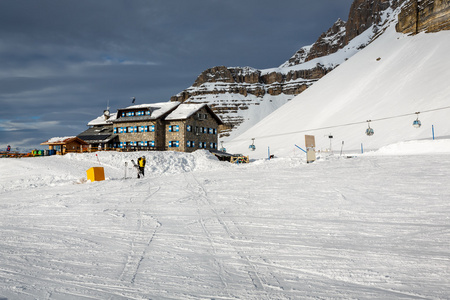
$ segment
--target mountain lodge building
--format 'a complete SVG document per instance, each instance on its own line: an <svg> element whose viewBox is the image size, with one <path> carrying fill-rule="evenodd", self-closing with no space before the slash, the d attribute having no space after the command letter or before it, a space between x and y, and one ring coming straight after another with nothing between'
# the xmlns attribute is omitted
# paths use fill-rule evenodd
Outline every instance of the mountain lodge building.
<svg viewBox="0 0 450 300"><path fill-rule="evenodd" d="M118 110L116 114L109 115L109 111L105 111L104 115L88 123L89 129L78 135L77 137L89 143L91 149L115 149L124 151L145 150L166 150L182 152L192 152L198 149L217 150L218 146L218 129L223 123L207 104L191 104L176 102L166 102L149 104L135 105Z"/></svg>

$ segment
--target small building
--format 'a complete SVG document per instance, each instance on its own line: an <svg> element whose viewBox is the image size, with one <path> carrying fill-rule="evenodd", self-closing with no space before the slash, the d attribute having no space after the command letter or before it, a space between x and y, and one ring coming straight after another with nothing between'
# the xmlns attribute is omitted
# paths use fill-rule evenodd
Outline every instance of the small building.
<svg viewBox="0 0 450 300"><path fill-rule="evenodd" d="M117 118L117 113L110 114L108 109L104 111L103 115L93 120L88 123L89 129L76 136L89 144L89 150L106 150L113 149L117 148L118 142L118 136L113 131L113 121Z"/></svg>
<svg viewBox="0 0 450 300"><path fill-rule="evenodd" d="M69 136L67 137L54 137L43 143L40 144L43 145L47 145L49 146L49 150L55 150L56 154L60 154L63 155L70 152L83 152L83 147L87 147L88 143L81 139L75 136Z"/></svg>

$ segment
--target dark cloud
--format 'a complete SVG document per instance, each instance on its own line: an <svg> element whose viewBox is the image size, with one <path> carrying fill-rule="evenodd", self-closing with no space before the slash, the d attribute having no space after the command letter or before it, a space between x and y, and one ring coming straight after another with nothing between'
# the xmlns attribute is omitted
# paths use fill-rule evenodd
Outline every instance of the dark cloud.
<svg viewBox="0 0 450 300"><path fill-rule="evenodd" d="M38 147L39 143L54 136L76 135L85 129L87 122L101 114L108 101L113 111L131 104L130 97L136 97L139 103L168 101L171 96L190 86L204 69L219 65L267 68L279 66L301 47L312 43L339 18L346 19L352 0L282 0L278 1L260 0L135 0L131 1L119 0L60 0L56 1L36 0L0 1L0 131L0 149L11 143L23 147Z"/></svg>

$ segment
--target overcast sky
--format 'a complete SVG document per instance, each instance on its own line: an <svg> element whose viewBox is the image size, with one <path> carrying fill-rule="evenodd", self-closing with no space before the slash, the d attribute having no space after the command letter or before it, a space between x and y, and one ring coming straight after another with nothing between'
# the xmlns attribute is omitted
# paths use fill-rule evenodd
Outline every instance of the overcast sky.
<svg viewBox="0 0 450 300"><path fill-rule="evenodd" d="M169 101L170 97L190 86L203 70L216 66L248 66L261 69L276 67L288 60L299 48L311 44L339 18L346 20L353 0L118 0L56 0L14 0L0 2L0 151L9 144L15 149L46 148L38 145L52 137L76 135L87 129L86 123L102 114L108 102L112 112L131 105L131 97L136 97L137 104Z"/></svg>

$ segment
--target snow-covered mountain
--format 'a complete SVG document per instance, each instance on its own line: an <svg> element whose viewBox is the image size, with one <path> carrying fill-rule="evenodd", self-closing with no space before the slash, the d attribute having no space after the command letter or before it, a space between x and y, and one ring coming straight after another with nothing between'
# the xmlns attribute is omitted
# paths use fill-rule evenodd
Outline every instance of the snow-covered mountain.
<svg viewBox="0 0 450 300"><path fill-rule="evenodd" d="M316 139L316 150L324 150L330 147L329 135L334 136L331 140L331 149L335 151L354 149L376 149L386 145L403 141L432 138L434 133L436 138L450 137L450 87L448 80L450 73L450 31L442 31L435 33L421 33L414 35L408 35L396 31L397 15L406 8L410 10L409 1L403 6L391 11L386 10L386 19L394 22L384 22L388 28L370 44L324 77L303 93L299 95L238 137L224 144L229 152L249 154L253 157L267 157L268 146L274 155L289 155L300 150L294 146L304 147L304 134L314 135ZM418 130L411 125L417 117L421 120L422 125ZM251 152L248 147L254 137L257 151ZM374 129L375 135L366 136L365 131L369 126ZM369 27L359 38L373 33L374 29Z"/></svg>
<svg viewBox="0 0 450 300"><path fill-rule="evenodd" d="M172 97L171 101L195 103L208 103L227 125L221 130L221 138L225 141L237 136L254 125L270 113L282 106L370 43L383 29L391 16L393 9L397 7L399 1L371 0L355 0L350 11L348 23L338 19L327 32L323 33L314 44L303 47L299 50L289 59L278 67L260 70L249 67L230 67L220 66L209 69L200 74L192 86Z"/></svg>

